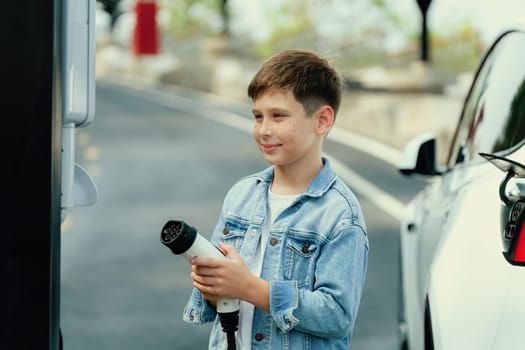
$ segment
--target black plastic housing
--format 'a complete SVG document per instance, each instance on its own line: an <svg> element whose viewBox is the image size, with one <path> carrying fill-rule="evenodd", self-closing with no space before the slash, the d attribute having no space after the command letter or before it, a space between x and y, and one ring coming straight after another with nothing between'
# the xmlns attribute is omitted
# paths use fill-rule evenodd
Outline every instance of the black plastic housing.
<svg viewBox="0 0 525 350"><path fill-rule="evenodd" d="M168 247L174 254L179 255L185 253L193 244L196 238L198 233L196 229L182 221L174 220L169 220L163 227L161 231L161 243Z"/></svg>

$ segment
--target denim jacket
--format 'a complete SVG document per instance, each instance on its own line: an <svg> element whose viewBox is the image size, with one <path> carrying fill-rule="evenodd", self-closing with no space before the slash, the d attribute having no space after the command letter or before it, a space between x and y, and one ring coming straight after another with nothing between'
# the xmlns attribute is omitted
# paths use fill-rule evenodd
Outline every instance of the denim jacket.
<svg viewBox="0 0 525 350"><path fill-rule="evenodd" d="M255 308L252 329L251 349L316 349L348 349L365 280L368 255L368 241L365 223L359 203L349 188L336 176L327 159L323 158L323 168L303 194L277 217L272 225L265 250L261 278L270 282L270 313ZM244 178L232 187L225 198L219 221L212 234L211 241L216 244L221 241L234 246L247 265L251 265L266 215L268 186L272 183L274 167L269 167L261 172ZM209 349L218 350L227 349L225 336L214 308L205 301L197 289L193 290L183 315L184 321L197 324L214 322L209 343Z"/></svg>

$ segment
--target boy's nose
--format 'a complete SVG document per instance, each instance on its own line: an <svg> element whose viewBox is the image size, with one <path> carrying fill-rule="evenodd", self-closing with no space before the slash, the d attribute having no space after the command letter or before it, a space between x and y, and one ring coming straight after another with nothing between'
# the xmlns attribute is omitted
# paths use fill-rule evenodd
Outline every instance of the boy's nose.
<svg viewBox="0 0 525 350"><path fill-rule="evenodd" d="M263 120L263 121L260 128L260 133L263 135L270 135L271 133L271 123Z"/></svg>

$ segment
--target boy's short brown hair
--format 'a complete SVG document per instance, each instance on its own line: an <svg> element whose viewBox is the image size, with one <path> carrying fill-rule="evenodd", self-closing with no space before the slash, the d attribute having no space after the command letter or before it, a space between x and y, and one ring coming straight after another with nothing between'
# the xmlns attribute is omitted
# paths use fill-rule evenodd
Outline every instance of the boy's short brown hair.
<svg viewBox="0 0 525 350"><path fill-rule="evenodd" d="M341 101L342 79L341 75L331 66L327 60L310 51L296 50L285 50L269 58L260 68L251 81L248 87L248 95L253 101L263 93L272 89L283 91L291 90L296 99L303 105L308 116L314 113L322 104L328 104L337 113Z"/></svg>

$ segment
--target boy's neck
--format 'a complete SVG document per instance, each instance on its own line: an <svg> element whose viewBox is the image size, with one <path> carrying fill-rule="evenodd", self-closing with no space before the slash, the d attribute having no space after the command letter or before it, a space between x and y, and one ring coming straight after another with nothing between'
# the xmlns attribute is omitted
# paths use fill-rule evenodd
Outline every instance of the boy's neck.
<svg viewBox="0 0 525 350"><path fill-rule="evenodd" d="M301 194L307 189L313 180L319 173L323 166L322 159L319 157L316 161L312 161L308 163L296 164L281 166L278 165L274 166L274 177L271 186L271 191L276 194L283 195Z"/></svg>

